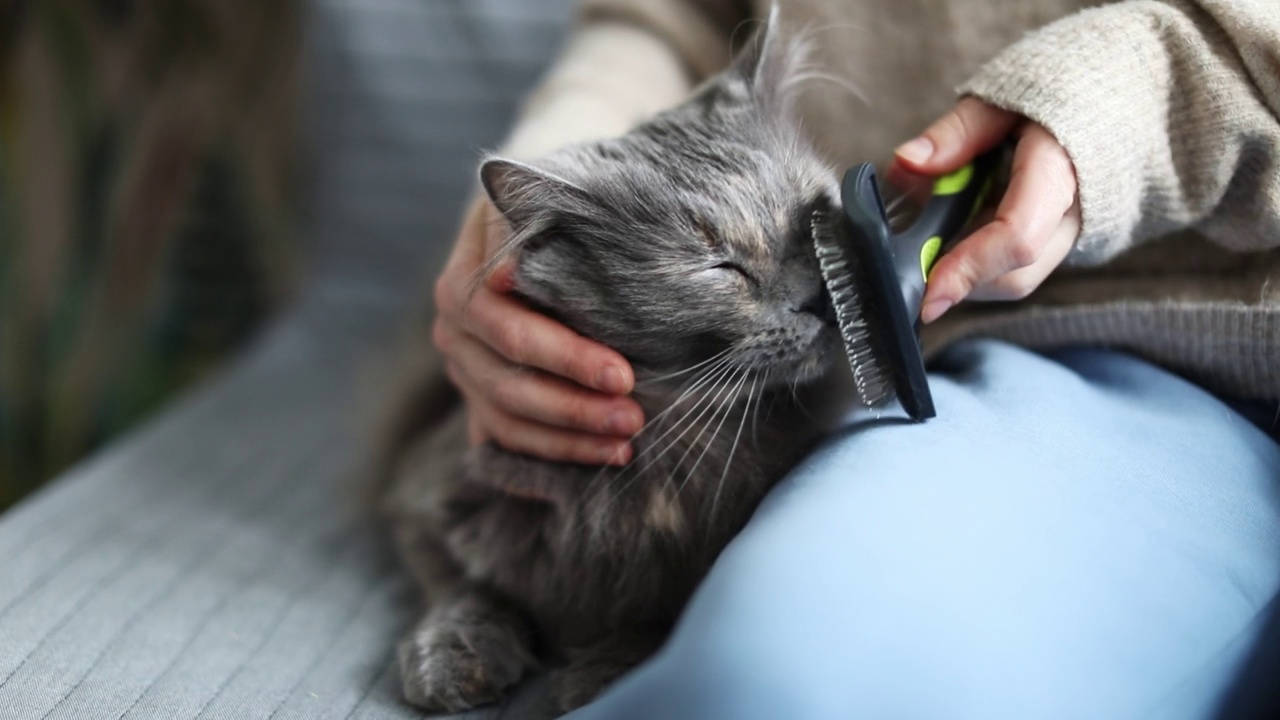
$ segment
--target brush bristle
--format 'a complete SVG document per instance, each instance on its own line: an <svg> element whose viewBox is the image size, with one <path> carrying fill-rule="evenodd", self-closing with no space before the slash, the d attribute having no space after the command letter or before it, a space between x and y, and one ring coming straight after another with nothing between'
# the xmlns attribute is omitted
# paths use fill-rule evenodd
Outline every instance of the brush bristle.
<svg viewBox="0 0 1280 720"><path fill-rule="evenodd" d="M839 218L828 217L828 213L820 209L813 211L811 233L821 273L832 303L859 399L866 407L879 407L891 401L895 396L892 368L888 367L888 359L877 350L876 338L865 308L866 301L862 288L865 283L857 258L840 241L835 223Z"/></svg>

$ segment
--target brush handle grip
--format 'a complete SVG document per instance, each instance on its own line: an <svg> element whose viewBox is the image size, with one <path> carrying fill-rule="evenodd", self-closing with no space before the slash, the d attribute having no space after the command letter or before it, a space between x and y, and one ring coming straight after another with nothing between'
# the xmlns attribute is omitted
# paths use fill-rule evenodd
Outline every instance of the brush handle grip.
<svg viewBox="0 0 1280 720"><path fill-rule="evenodd" d="M930 271L938 258L953 247L964 227L970 222L985 200L1001 163L1005 149L998 145L957 170L934 180L932 196L910 228L890 238L895 267L910 317L918 318Z"/></svg>

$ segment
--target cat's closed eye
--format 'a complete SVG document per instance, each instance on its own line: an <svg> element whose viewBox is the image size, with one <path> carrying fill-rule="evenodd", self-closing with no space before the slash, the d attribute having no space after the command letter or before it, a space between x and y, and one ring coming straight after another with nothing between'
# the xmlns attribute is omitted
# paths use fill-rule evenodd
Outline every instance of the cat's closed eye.
<svg viewBox="0 0 1280 720"><path fill-rule="evenodd" d="M757 279L742 266L736 263L728 261L717 263L712 269L737 275L739 280L745 280L749 285L754 286L758 285Z"/></svg>

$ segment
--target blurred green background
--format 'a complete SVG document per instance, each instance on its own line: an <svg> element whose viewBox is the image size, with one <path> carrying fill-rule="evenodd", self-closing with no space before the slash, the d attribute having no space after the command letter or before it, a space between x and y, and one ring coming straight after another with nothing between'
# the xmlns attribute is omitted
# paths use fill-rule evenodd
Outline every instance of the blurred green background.
<svg viewBox="0 0 1280 720"><path fill-rule="evenodd" d="M180 389L206 374L240 345L290 296L296 284L299 249L294 232L293 182L300 12L297 3L284 0L12 0L0 3L0 510L9 506L88 453L140 421Z"/></svg>

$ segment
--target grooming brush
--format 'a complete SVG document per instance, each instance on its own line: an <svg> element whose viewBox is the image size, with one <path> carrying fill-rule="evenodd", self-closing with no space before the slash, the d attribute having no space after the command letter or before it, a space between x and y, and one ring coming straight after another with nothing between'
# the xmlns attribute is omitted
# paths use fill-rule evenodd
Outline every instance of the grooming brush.
<svg viewBox="0 0 1280 720"><path fill-rule="evenodd" d="M860 401L869 408L881 408L896 398L907 415L917 423L937 415L928 385L918 333L920 310L930 271L939 256L948 250L983 203L1003 158L1004 148L998 146L957 171L934 180L931 197L914 223L900 234L892 230L871 163L851 167L844 176L841 188L842 209L815 210L810 229L824 282L830 296Z"/></svg>

